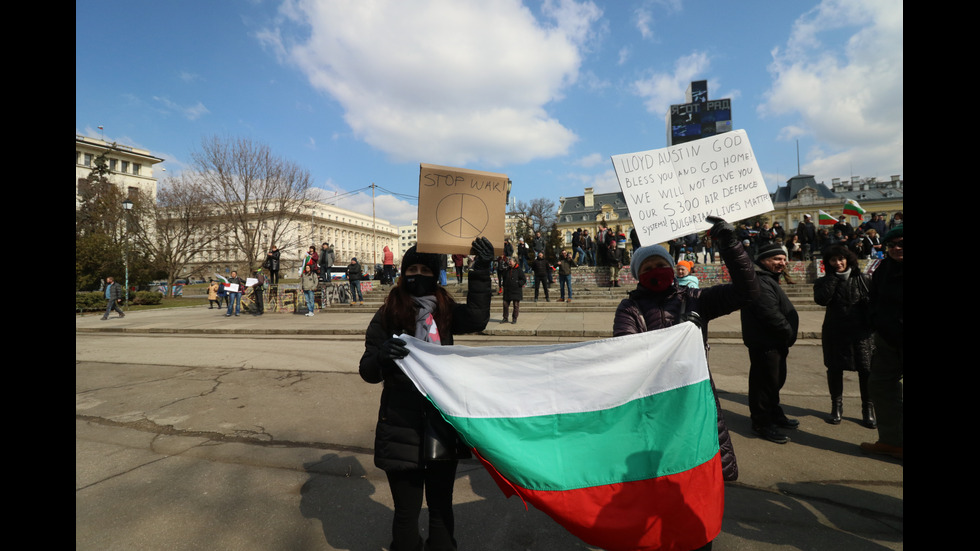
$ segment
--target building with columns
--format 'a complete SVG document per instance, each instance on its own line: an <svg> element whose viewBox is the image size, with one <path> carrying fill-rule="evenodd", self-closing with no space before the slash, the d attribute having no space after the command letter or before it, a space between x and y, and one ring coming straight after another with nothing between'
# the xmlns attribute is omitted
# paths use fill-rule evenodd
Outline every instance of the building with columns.
<svg viewBox="0 0 980 551"><path fill-rule="evenodd" d="M386 245L393 251L399 250L398 229L388 221L320 202L308 202L295 212L290 213L275 243L261 218L255 218L259 228L258 241L266 252L274 244L280 251L281 277L296 278L311 244L319 252L324 242L331 244L335 251L335 266L346 266L355 256L367 274L373 274L375 265L383 262L383 250ZM241 274L248 263L236 247L234 235L230 233L220 238L192 264L199 266L202 273L214 272L224 275L235 269ZM215 225L222 226L217 211ZM234 232L234 228L229 227L228 232Z"/></svg>

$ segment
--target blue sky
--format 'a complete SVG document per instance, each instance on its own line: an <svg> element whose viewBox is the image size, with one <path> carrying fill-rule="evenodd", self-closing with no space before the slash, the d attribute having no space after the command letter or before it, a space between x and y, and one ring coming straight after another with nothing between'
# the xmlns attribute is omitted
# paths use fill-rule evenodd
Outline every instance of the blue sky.
<svg viewBox="0 0 980 551"><path fill-rule="evenodd" d="M665 112L671 104L685 103L684 92L691 80L708 80L710 99L732 98L733 128L746 130L770 190L797 173L797 142L801 171L829 184L832 178L903 175L903 3L877 0L698 2L682 0L593 1L443 0L338 1L288 0L167 1L100 0L76 3L76 133L144 148L164 159L162 177L192 168L191 154L206 136L251 137L306 168L327 197L375 184L396 195L379 192L378 216L400 225L416 219L419 162L507 173L514 183L512 196L520 200L580 195L588 185L600 192L619 190L609 156L666 146ZM336 203L344 208L370 213L369 189Z"/></svg>

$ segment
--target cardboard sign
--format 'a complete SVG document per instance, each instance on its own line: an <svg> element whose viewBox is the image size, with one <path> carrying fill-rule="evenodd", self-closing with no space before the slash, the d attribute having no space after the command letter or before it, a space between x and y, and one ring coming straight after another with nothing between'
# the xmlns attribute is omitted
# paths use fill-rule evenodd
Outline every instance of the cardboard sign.
<svg viewBox="0 0 980 551"><path fill-rule="evenodd" d="M645 246L664 242L674 238L709 229L713 225L704 219L711 215L732 222L772 211L772 202L745 131L737 130L666 148L612 156L613 165L641 244Z"/></svg>
<svg viewBox="0 0 980 551"><path fill-rule="evenodd" d="M417 251L427 253L452 254L469 254L472 242L478 237L485 237L493 244L498 256L503 250L505 214L508 178L503 174L425 164L420 164Z"/></svg>

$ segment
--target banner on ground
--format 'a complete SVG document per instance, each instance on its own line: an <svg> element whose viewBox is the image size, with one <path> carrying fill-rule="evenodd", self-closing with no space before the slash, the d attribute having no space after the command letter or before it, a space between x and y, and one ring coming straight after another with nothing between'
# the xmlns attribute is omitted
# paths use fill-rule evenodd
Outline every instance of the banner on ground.
<svg viewBox="0 0 980 551"><path fill-rule="evenodd" d="M508 177L504 174L426 164L420 164L417 251L427 253L454 254L469 254L472 242L478 237L485 237L495 246L497 256L502 254L505 230L506 202L508 187Z"/></svg>
<svg viewBox="0 0 980 551"><path fill-rule="evenodd" d="M516 495L543 511L587 543L607 549L699 548L721 531L724 500L715 407L700 328L687 322L662 330L588 342L545 346L486 347L442 346L399 335L408 342L409 355L397 364L470 446L507 496Z"/></svg>
<svg viewBox="0 0 980 551"><path fill-rule="evenodd" d="M704 219L709 216L716 216L732 222L773 211L773 204L745 131L737 130L661 149L611 156L613 165L641 245L661 243L682 236L709 229L713 225Z"/></svg>

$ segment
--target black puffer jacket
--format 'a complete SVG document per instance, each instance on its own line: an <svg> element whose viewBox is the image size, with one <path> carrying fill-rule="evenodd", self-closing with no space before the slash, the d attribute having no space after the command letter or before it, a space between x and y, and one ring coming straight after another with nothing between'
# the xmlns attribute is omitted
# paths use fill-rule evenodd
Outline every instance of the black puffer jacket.
<svg viewBox="0 0 980 551"><path fill-rule="evenodd" d="M623 300L617 309L614 322L614 337L674 326L684 312L697 312L700 316L705 345L707 351L707 328L710 320L733 312L757 299L759 291L752 262L740 243L731 248L722 250L721 256L729 270L733 283L697 289L673 285L664 292L656 293L640 287L630 293L629 298ZM737 480L738 470L733 447L712 380L711 384L715 397L723 476L726 481Z"/></svg>
<svg viewBox="0 0 980 551"><path fill-rule="evenodd" d="M778 275L755 265L757 279L759 283L759 299L740 311L743 342L748 348L774 349L789 348L794 344L798 334L799 322L798 314L788 297L779 284Z"/></svg>
<svg viewBox="0 0 980 551"><path fill-rule="evenodd" d="M873 351L869 313L869 297L870 279L853 267L846 279L836 274L829 273L814 282L814 301L818 304L827 307L822 327L822 340L825 366L840 371L845 370L866 372L870 367L870 362Z"/></svg>
<svg viewBox="0 0 980 551"><path fill-rule="evenodd" d="M894 260L890 257L886 257L871 276L872 281L870 290L871 304L871 320L873 331L891 345L900 348L904 348L904 310L903 291L904 287L903 268L903 263Z"/></svg>
<svg viewBox="0 0 980 551"><path fill-rule="evenodd" d="M439 416L438 411L421 394L393 361L379 359L380 347L393 333L400 333L401 329L384 328L382 308L378 310L368 327L365 339L365 351L360 361L359 370L362 379L370 383L384 382L375 439L375 466L387 471L415 470L422 467L421 448L426 416ZM453 335L482 331L488 323L491 296L489 270L470 270L467 303L453 306L452 325L451 330L439 329L442 345L453 345Z"/></svg>
<svg viewBox="0 0 980 551"><path fill-rule="evenodd" d="M515 301L519 302L523 300L523 288L526 283L526 276L519 267L508 268L503 274L502 281L503 289L502 300L507 301Z"/></svg>

